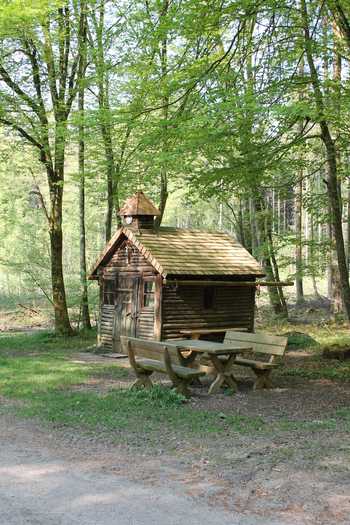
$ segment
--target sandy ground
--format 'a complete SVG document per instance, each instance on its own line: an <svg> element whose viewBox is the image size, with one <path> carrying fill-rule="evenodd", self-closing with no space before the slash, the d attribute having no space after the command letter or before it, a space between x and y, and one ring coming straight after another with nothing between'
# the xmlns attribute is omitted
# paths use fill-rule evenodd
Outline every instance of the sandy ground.
<svg viewBox="0 0 350 525"><path fill-rule="evenodd" d="M207 523L213 525L285 525L281 520L266 519L247 516L209 506L202 501L191 497L180 490L162 473L162 487L156 487L147 479L142 480L142 467L139 481L129 480L126 476L114 473L113 470L124 470L125 466L116 453L111 452L97 455L95 447L66 447L67 443L59 443L58 436L43 431L33 423L16 419L12 415L0 416L0 525L72 525L76 523L82 525L182 525L186 523L192 525ZM138 466L134 464L129 467L135 472Z"/></svg>
<svg viewBox="0 0 350 525"><path fill-rule="evenodd" d="M206 523L213 525L350 525L350 480L347 467L339 479L339 467L345 467L346 459L323 474L296 461L294 467L282 461L272 464L269 457L271 445L268 441L247 443L246 438L240 437L228 460L237 468L230 472L210 469L209 460L191 461L189 453L178 457L166 455L157 456L143 452L134 452L133 447L119 446L105 440L66 429L55 429L33 421L23 420L9 413L0 415L0 525L69 525L73 524L92 525L194 525ZM326 446L331 446L331 438Z"/></svg>

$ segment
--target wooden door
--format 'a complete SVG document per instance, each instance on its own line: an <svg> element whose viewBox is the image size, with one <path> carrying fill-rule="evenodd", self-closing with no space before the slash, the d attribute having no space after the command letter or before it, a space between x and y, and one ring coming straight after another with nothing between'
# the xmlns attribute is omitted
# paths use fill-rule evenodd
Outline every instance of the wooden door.
<svg viewBox="0 0 350 525"><path fill-rule="evenodd" d="M120 342L120 336L124 335L133 337L137 336L137 323L139 308L139 302L138 298L139 294L139 276L132 276L119 274L118 279L118 284L116 292L115 320L114 339L114 346L117 351L121 351Z"/></svg>

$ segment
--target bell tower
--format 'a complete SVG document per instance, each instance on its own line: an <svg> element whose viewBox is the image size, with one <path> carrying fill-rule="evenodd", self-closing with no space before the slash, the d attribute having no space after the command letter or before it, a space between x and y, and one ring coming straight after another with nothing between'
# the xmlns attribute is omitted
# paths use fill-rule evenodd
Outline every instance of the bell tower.
<svg viewBox="0 0 350 525"><path fill-rule="evenodd" d="M160 212L148 198L144 195L143 191L139 191L131 197L127 199L117 214L122 217L122 221L123 225L131 229L139 230L140 229L152 229L154 226L154 218L160 215Z"/></svg>

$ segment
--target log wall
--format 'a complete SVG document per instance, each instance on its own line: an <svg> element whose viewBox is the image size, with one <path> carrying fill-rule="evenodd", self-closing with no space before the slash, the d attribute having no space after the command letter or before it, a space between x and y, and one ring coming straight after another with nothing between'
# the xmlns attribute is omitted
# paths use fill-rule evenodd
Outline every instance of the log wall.
<svg viewBox="0 0 350 525"><path fill-rule="evenodd" d="M179 331L185 329L231 327L236 327L244 330L253 331L254 327L254 320L255 288L243 287L215 287L215 294L213 308L204 310L203 301L204 287L194 286L163 286L162 315L162 339L175 338L183 338Z"/></svg>
<svg viewBox="0 0 350 525"><path fill-rule="evenodd" d="M150 307L142 308L143 286L143 278L151 278L156 276L157 272L135 247L126 242L118 248L106 267L102 271L102 282L106 279L116 280L116 288L115 305L109 305L103 304L103 294L101 294L99 339L99 345L116 351L120 351L119 342L119 337L124 330L118 325L119 321L116 318L116 309L118 308L120 301L125 301L129 297L130 302L136 300L137 304L133 305L134 309L132 313L135 314L136 331L134 336L152 340L155 336L155 307ZM130 289L130 295L128 295L127 289ZM137 287L136 292L132 287Z"/></svg>
<svg viewBox="0 0 350 525"><path fill-rule="evenodd" d="M113 305L101 305L100 311L99 332L99 345L108 349L111 350L113 349L114 314L115 308Z"/></svg>

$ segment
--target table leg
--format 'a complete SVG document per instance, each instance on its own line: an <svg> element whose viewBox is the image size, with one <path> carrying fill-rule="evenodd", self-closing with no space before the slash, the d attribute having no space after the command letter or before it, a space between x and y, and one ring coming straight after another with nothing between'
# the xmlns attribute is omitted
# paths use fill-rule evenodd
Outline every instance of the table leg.
<svg viewBox="0 0 350 525"><path fill-rule="evenodd" d="M198 364L196 362L199 354L193 351L186 351L184 352L179 349L178 348L177 352L182 366L192 368L198 368ZM199 379L200 378L194 378L191 383L192 385L197 386L202 386L202 384Z"/></svg>
<svg viewBox="0 0 350 525"><path fill-rule="evenodd" d="M225 383L234 391L237 391L237 384L234 379L232 372L232 368L235 360L236 355L231 355L226 362L221 361L216 355L208 355L217 373L217 377L211 385L209 389L209 394L215 393L219 391L221 386Z"/></svg>

